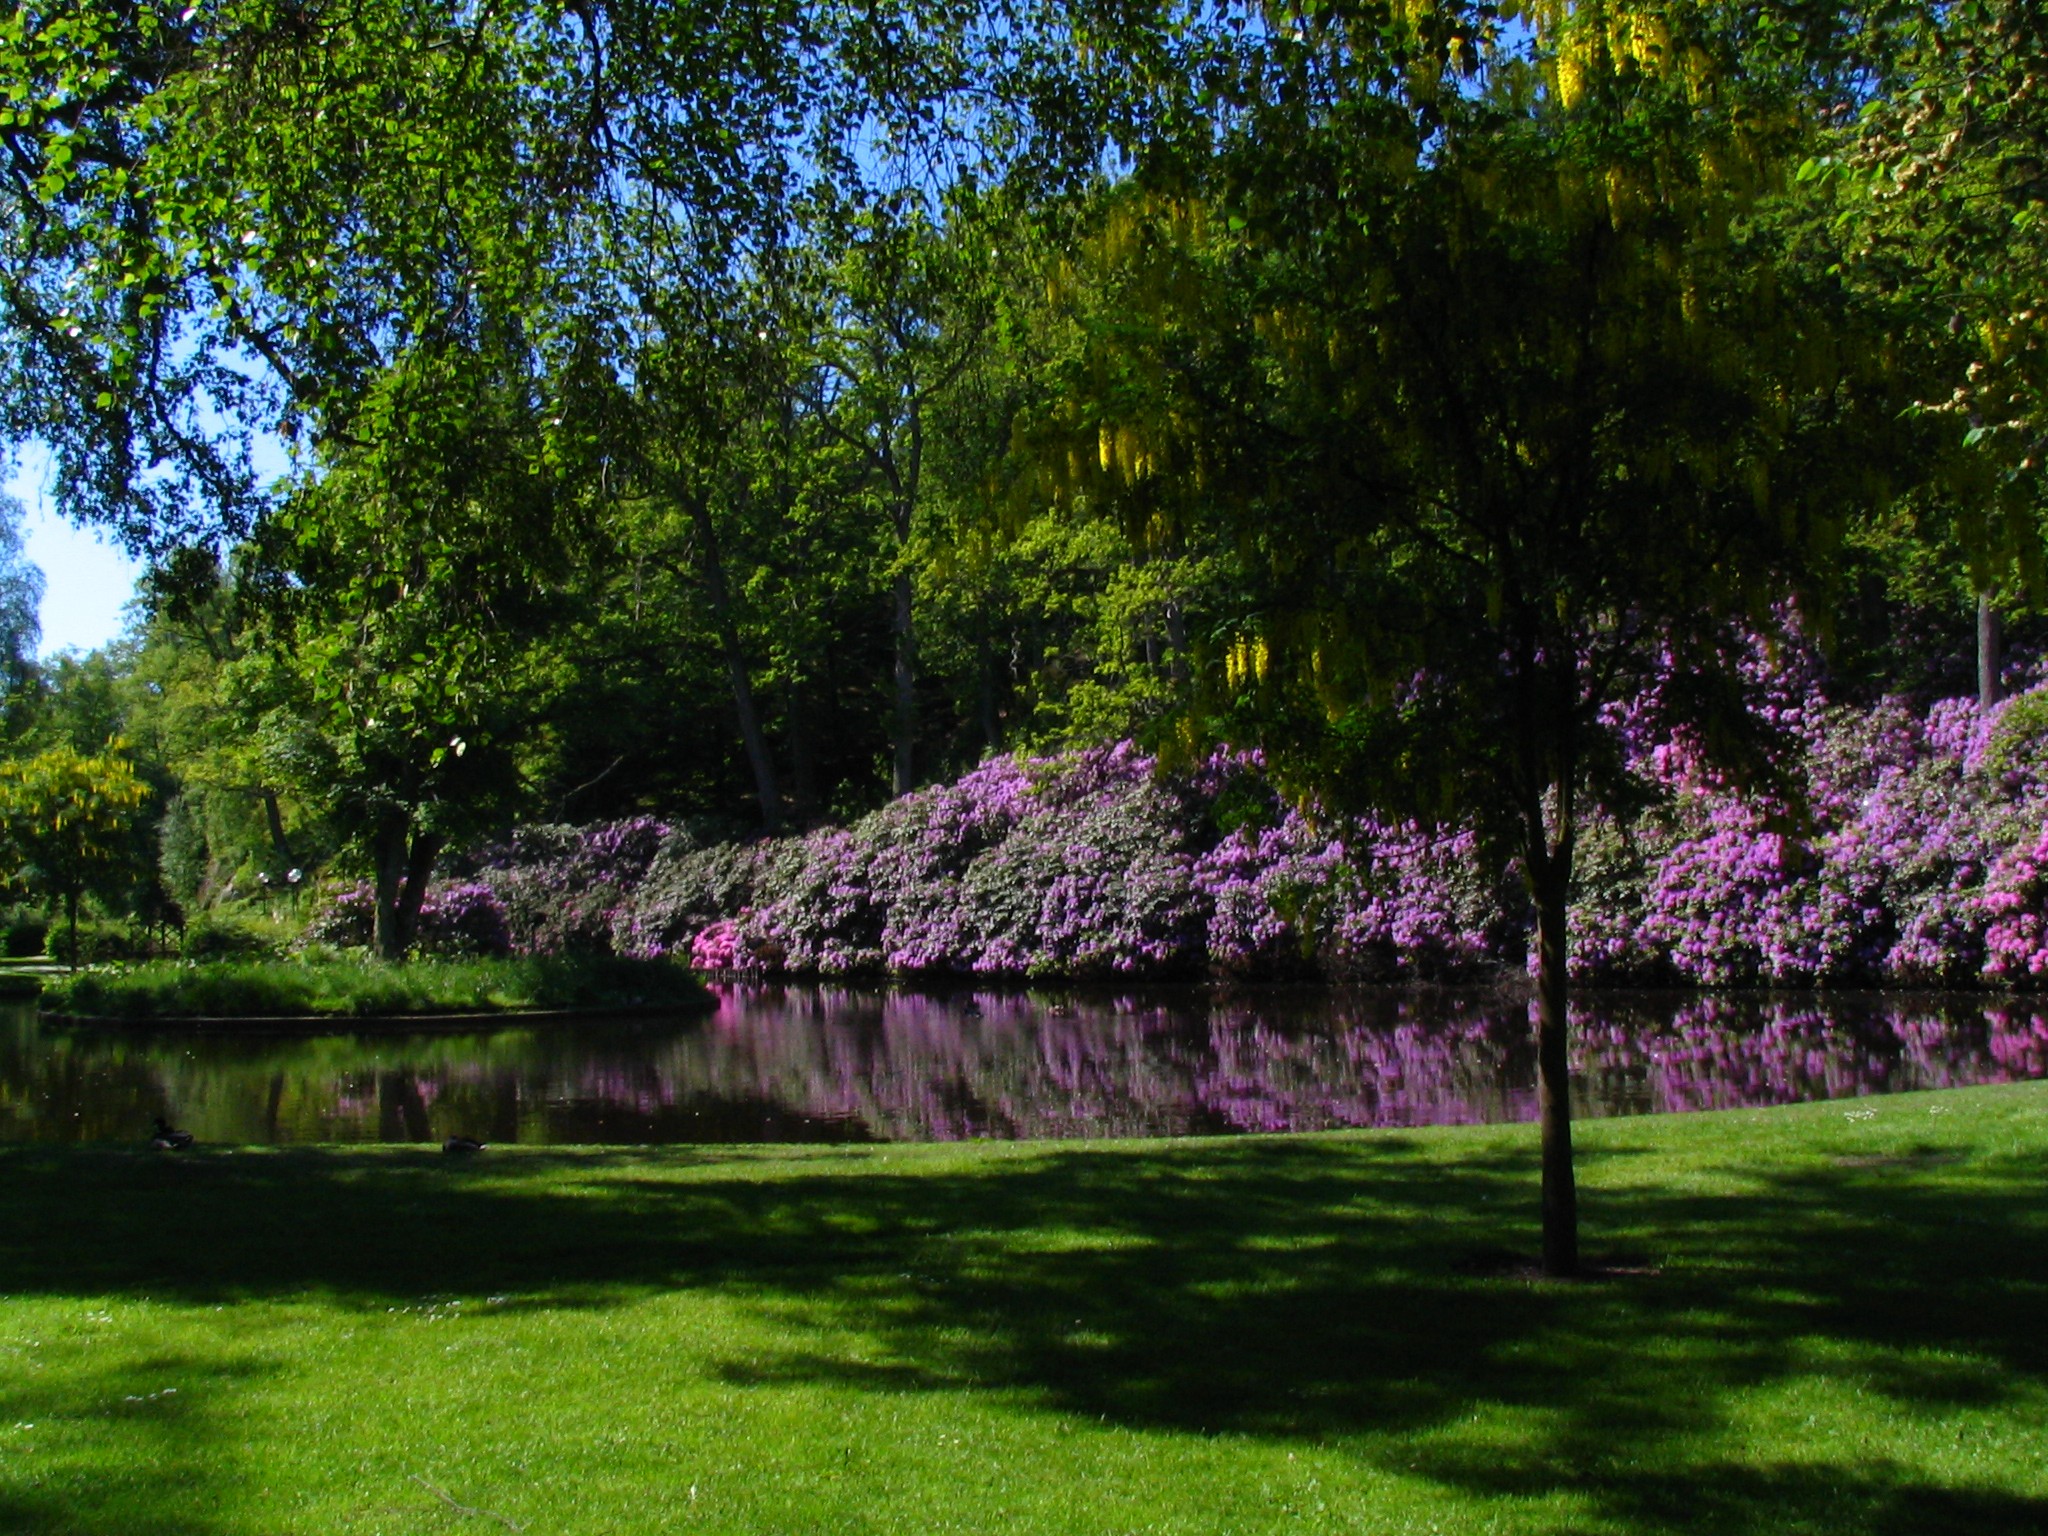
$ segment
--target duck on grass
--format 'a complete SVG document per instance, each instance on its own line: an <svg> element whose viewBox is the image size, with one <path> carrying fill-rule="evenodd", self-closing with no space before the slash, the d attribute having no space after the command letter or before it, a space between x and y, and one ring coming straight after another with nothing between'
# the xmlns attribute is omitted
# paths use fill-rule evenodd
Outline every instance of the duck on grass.
<svg viewBox="0 0 2048 1536"><path fill-rule="evenodd" d="M45 1013L138 1020L190 1018L364 1018L476 1013L663 1008L691 1011L708 1007L708 993L686 968L669 960L608 957L516 957L393 964L365 959L302 959L199 964L164 961L126 967L95 968L48 980L40 1003Z"/></svg>

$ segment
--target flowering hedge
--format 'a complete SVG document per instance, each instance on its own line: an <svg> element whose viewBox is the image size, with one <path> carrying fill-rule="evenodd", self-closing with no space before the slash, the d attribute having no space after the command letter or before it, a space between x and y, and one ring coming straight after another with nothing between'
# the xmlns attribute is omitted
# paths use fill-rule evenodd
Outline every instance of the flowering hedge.
<svg viewBox="0 0 2048 1536"><path fill-rule="evenodd" d="M667 824L645 817L581 827L549 825L520 828L509 842L483 850L475 878L492 890L505 912L516 952L528 954L609 953L617 949L612 937L614 926L672 831Z"/></svg>
<svg viewBox="0 0 2048 1536"><path fill-rule="evenodd" d="M829 974L1170 977L1220 969L1241 975L1453 976L1495 968L1519 958L1519 930L1468 836L1354 821L1312 821L1265 786L1255 755L1221 755L1192 776L1161 777L1152 758L1126 743L1051 759L991 759L958 781L909 795L850 826L753 844L703 847L672 836L613 925L612 940L626 953L686 952L701 967ZM1226 836L1215 825L1226 799L1240 823Z"/></svg>
<svg viewBox="0 0 2048 1536"><path fill-rule="evenodd" d="M908 795L849 826L748 843L708 843L654 820L529 829L483 856L476 875L501 905L517 952L684 953L700 968L826 975L1154 977L1207 974L1433 980L1483 977L1526 964L1529 920L1517 881L1487 869L1469 832L1316 814L1276 795L1256 753L1220 753L1191 772L1168 776L1129 742L1049 759L992 758L959 780ZM1706 768L1693 747L1614 716L1638 774L1662 792L1650 809L1624 821L1597 814L1583 827L1571 916L1573 974L1590 983L1731 986L2034 984L2048 967L2048 686L2027 691L1987 715L1962 699L1916 708L1896 698L1859 708L1830 702L1812 656L1790 651L1756 657L1753 706L1788 739L1797 794L1742 796Z"/></svg>
<svg viewBox="0 0 2048 1536"><path fill-rule="evenodd" d="M473 882L433 885L422 902L413 949L422 954L441 956L499 956L512 952L506 914L490 887ZM374 938L375 895L371 885L364 883L336 891L321 904L301 936L304 943L366 948Z"/></svg>

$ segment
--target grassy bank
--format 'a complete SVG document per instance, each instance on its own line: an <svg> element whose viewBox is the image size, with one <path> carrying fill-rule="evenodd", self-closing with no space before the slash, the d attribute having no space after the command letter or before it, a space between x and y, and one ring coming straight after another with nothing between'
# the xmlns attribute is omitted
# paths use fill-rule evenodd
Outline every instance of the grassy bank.
<svg viewBox="0 0 2048 1536"><path fill-rule="evenodd" d="M1601 1122L1582 1128L1585 1214L1590 1246L1634 1271L1588 1284L1533 1283L1500 1260L1533 1247L1533 1132L1511 1128L1155 1144L487 1153L470 1161L408 1150L0 1152L0 1528L26 1533L807 1532L1831 1532L2005 1536L2048 1528L2048 1084L1719 1115Z"/></svg>
<svg viewBox="0 0 2048 1536"><path fill-rule="evenodd" d="M365 960L163 961L46 977L40 1005L47 1011L138 1020L190 1017L326 1016L359 1018L538 1009L593 1009L666 1005L687 1008L706 1006L707 992L686 968L665 960L515 958L464 960L415 960L399 966Z"/></svg>

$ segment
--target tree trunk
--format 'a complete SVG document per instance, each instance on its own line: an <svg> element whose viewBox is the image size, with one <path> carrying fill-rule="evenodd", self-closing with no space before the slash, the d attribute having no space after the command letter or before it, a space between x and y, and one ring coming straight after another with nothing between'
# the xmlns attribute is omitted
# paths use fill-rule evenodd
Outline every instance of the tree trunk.
<svg viewBox="0 0 2048 1536"><path fill-rule="evenodd" d="M2001 701L2003 649L2001 616L1989 593L1980 593L1978 597L1977 620L1978 683L1980 710L1989 713Z"/></svg>
<svg viewBox="0 0 2048 1536"><path fill-rule="evenodd" d="M407 862L405 883L399 899L397 915L398 932L403 950L410 951L417 936L419 915L430 883L433 867L446 840L438 833L418 833L413 838Z"/></svg>
<svg viewBox="0 0 2048 1536"><path fill-rule="evenodd" d="M1001 747L1001 727L996 695L995 661L985 631L977 649L978 697L978 717L986 754L994 754Z"/></svg>
<svg viewBox="0 0 2048 1536"><path fill-rule="evenodd" d="M398 916L404 875L407 824L404 818L392 816L380 820L373 837L374 889L373 949L379 959L395 962L404 959L405 941L400 932Z"/></svg>
<svg viewBox="0 0 2048 1536"><path fill-rule="evenodd" d="M1569 1278L1578 1272L1577 1204L1572 1150L1567 1039L1567 906L1569 862L1547 856L1530 884L1536 908L1538 955L1535 1008L1537 1031L1538 1099L1541 1142L1542 1265L1546 1276Z"/></svg>
<svg viewBox="0 0 2048 1536"><path fill-rule="evenodd" d="M1169 601L1164 609L1168 644L1168 676L1178 692L1189 682L1188 647L1185 616L1178 601Z"/></svg>
<svg viewBox="0 0 2048 1536"><path fill-rule="evenodd" d="M79 893L74 889L65 892L68 935L68 941L66 953L67 970L76 970L78 965L78 915Z"/></svg>
<svg viewBox="0 0 2048 1536"><path fill-rule="evenodd" d="M424 832L410 836L410 818L396 812L380 821L374 835L375 899L373 946L378 958L393 962L404 960L416 937L419 915L435 862L446 840L440 834Z"/></svg>
<svg viewBox="0 0 2048 1536"><path fill-rule="evenodd" d="M893 751L892 794L900 798L914 787L914 738L916 723L915 698L916 668L912 577L906 570L895 578L893 630L895 643L893 720L892 725Z"/></svg>
<svg viewBox="0 0 2048 1536"><path fill-rule="evenodd" d="M281 866L289 866L294 862L284 829L278 797L275 791L265 788L257 791L264 808L267 829L274 855Z"/></svg>
<svg viewBox="0 0 2048 1536"><path fill-rule="evenodd" d="M791 792L794 812L799 824L808 824L817 817L819 801L807 686L792 682L786 697L786 727L791 773Z"/></svg>
<svg viewBox="0 0 2048 1536"><path fill-rule="evenodd" d="M708 505L699 498L691 503L691 514L697 538L700 568L720 643L744 749L754 778L765 832L778 832L781 822L780 788L755 704L751 680L737 628L712 516Z"/></svg>

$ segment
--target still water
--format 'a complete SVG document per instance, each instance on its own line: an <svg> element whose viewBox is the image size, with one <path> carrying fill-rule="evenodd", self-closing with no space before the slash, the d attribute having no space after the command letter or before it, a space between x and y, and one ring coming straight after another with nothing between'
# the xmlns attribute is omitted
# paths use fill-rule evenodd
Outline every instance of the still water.
<svg viewBox="0 0 2048 1536"><path fill-rule="evenodd" d="M139 1141L159 1112L211 1143L419 1142L459 1133L498 1142L639 1144L1184 1135L1533 1119L1534 1065L1527 1002L1501 993L1299 990L1031 994L739 985L721 987L715 1013L667 1022L549 1024L458 1033L237 1034L57 1027L18 1005L0 1010L0 1142ZM1580 1114L1616 1115L1759 1105L2048 1076L2048 999L1837 994L1711 997L1637 994L1589 998L1574 1009L1575 1090Z"/></svg>

